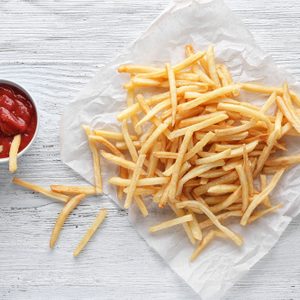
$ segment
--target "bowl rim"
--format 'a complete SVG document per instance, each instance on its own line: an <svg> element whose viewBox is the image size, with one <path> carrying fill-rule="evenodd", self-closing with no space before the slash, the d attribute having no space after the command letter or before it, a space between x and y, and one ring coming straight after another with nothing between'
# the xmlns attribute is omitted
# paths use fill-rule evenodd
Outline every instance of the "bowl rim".
<svg viewBox="0 0 300 300"><path fill-rule="evenodd" d="M37 136L39 128L39 113L36 101L33 98L25 88L18 83L16 83L16 82L4 79L0 79L0 85L3 84L5 84L10 85L19 89L24 93L31 102L33 105L36 112L37 120L36 128L33 136L31 140L28 144L22 151L18 153L17 157L19 158L20 157L27 152L35 140ZM4 157L6 158L0 158L0 164L5 163L9 161L9 157Z"/></svg>

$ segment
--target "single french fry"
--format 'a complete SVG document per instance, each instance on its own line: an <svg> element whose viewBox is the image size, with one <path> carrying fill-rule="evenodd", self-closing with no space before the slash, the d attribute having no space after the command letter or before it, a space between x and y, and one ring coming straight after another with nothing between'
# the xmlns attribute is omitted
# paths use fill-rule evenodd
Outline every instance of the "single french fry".
<svg viewBox="0 0 300 300"><path fill-rule="evenodd" d="M128 150L128 148L125 142L116 142L115 146L118 150L122 150L123 151ZM133 144L136 149L140 149L141 147L141 142L139 141L133 141ZM117 155L116 153L113 154Z"/></svg>
<svg viewBox="0 0 300 300"><path fill-rule="evenodd" d="M90 195L94 195L96 194L96 190L95 187L91 186L75 186L57 185L50 185L51 191L54 191L52 192L68 195L74 195L83 194Z"/></svg>
<svg viewBox="0 0 300 300"><path fill-rule="evenodd" d="M140 65L128 64L126 65L122 65L118 68L118 72L123 73L135 73L133 74L140 73L147 73L156 72L160 70L159 68L152 67Z"/></svg>
<svg viewBox="0 0 300 300"><path fill-rule="evenodd" d="M21 141L21 134L17 134L19 135L15 135L11 144L11 146L9 152L9 169L10 173L15 173L17 169L17 157Z"/></svg>
<svg viewBox="0 0 300 300"><path fill-rule="evenodd" d="M253 222L269 213L277 211L280 208L284 206L282 205L284 204L280 203L274 206L272 206L269 208L259 211L255 213L249 218L248 223L249 224L253 223Z"/></svg>
<svg viewBox="0 0 300 300"><path fill-rule="evenodd" d="M185 103L178 105L178 111L184 111L204 104L211 100L224 96L227 94L239 89L239 85L230 85L225 87L221 87L212 91L205 93L199 97L195 99Z"/></svg>
<svg viewBox="0 0 300 300"><path fill-rule="evenodd" d="M217 87L219 87L221 86L217 72L214 53L214 48L211 46L209 46L207 51L206 53L206 57L208 66L208 70L210 77L214 82Z"/></svg>
<svg viewBox="0 0 300 300"><path fill-rule="evenodd" d="M260 174L261 190L262 192L267 186L267 178L265 174ZM269 208L273 206L271 205L269 196L267 195L263 201L263 204L267 207Z"/></svg>
<svg viewBox="0 0 300 300"><path fill-rule="evenodd" d="M224 112L220 111L216 112L214 112L212 113L199 115L188 118L183 118L185 119L181 120L178 127L181 128L187 127L193 125L211 118L212 117L219 116L224 114Z"/></svg>
<svg viewBox="0 0 300 300"><path fill-rule="evenodd" d="M129 134L128 129L127 122L125 119L122 123L122 134L126 144L129 152L133 161L136 162L138 158L138 156L136 148L135 148L132 140L130 135Z"/></svg>
<svg viewBox="0 0 300 300"><path fill-rule="evenodd" d="M140 154L137 160L135 169L134 169L132 177L129 185L128 192L126 196L125 205L124 203L124 208L127 209L129 208L132 202L135 189L136 189L137 183L139 179L146 156L145 154Z"/></svg>
<svg viewBox="0 0 300 300"><path fill-rule="evenodd" d="M139 187L143 186L144 188L145 186L162 185L168 183L169 179L168 177L154 177L150 178L142 178L137 181L137 186ZM130 185L131 179L126 179L118 177L113 177L108 180L108 182L111 184L119 186L123 186L126 187Z"/></svg>
<svg viewBox="0 0 300 300"><path fill-rule="evenodd" d="M205 134L203 138L194 145L192 149L191 149L186 153L184 157L184 161L186 161L192 158L194 155L203 150L204 147L212 140L215 135L213 132L207 132L209 133Z"/></svg>
<svg viewBox="0 0 300 300"><path fill-rule="evenodd" d="M260 110L262 113L266 113L275 102L276 104L276 92L273 92L269 97Z"/></svg>
<svg viewBox="0 0 300 300"><path fill-rule="evenodd" d="M219 103L218 105L218 109L220 110L231 111L239 113L247 117L251 117L256 119L257 120L261 120L265 122L269 129L269 131L272 127L272 125L269 119L266 115L259 111L254 110L250 108L239 105L224 103Z"/></svg>
<svg viewBox="0 0 300 300"><path fill-rule="evenodd" d="M172 126L176 125L175 124L176 113L177 105L177 97L176 88L175 75L173 70L170 65L171 64L166 64L165 66L168 79L169 83L170 95L172 111Z"/></svg>
<svg viewBox="0 0 300 300"><path fill-rule="evenodd" d="M221 231L211 230L205 235L203 239L196 249L194 251L190 259L191 262L195 260L201 253L209 244L211 241L217 237L221 238L225 238L228 236Z"/></svg>
<svg viewBox="0 0 300 300"><path fill-rule="evenodd" d="M188 223L186 222L181 224L188 238L192 245L196 244L194 243L196 242L190 227ZM169 203L168 204L169 206L173 211L176 215L177 217L181 217L186 215L185 211L182 209L177 209L173 204Z"/></svg>
<svg viewBox="0 0 300 300"><path fill-rule="evenodd" d="M263 191L254 197L244 214L243 215L240 224L244 226L247 224L248 220L255 209L265 198L265 197L269 195L271 191L275 188L279 180L283 174L285 170L284 168L276 172L271 181Z"/></svg>
<svg viewBox="0 0 300 300"><path fill-rule="evenodd" d="M249 187L248 185L246 173L242 165L237 165L235 168L239 177L239 179L242 189L242 210L244 213L247 208L249 203Z"/></svg>
<svg viewBox="0 0 300 300"><path fill-rule="evenodd" d="M50 248L53 248L59 236L61 230L66 220L70 214L86 196L85 194L79 194L70 199L66 205L64 206L59 215L54 226L51 236L50 243Z"/></svg>
<svg viewBox="0 0 300 300"><path fill-rule="evenodd" d="M118 151L121 149L119 149L107 140L104 138L100 136L92 135L88 135L89 141L96 143L98 142L103 145L108 149L115 155L119 156L123 156L122 152ZM127 149L126 145L123 150L125 150ZM121 143L123 143L122 141Z"/></svg>
<svg viewBox="0 0 300 300"><path fill-rule="evenodd" d="M220 152L216 154L212 155L208 157L200 158L196 160L196 165L201 165L211 163L219 160L228 158L231 153L231 149L227 149L222 152Z"/></svg>
<svg viewBox="0 0 300 300"><path fill-rule="evenodd" d="M115 164L127 169L131 170L135 170L136 166L136 163L125 159L123 157L119 157L111 154L104 151L101 151L101 155L107 160L112 162ZM145 175L146 173L142 168L141 173L141 174Z"/></svg>
<svg viewBox="0 0 300 300"><path fill-rule="evenodd" d="M147 153L153 145L154 141L165 131L170 124L171 123L171 119L167 119L162 124L158 126L148 138L142 146L140 150L140 154L147 154Z"/></svg>
<svg viewBox="0 0 300 300"><path fill-rule="evenodd" d="M211 118L198 123L187 127L186 128L182 128L172 131L169 136L170 139L173 139L177 137L185 135L185 134L187 130L191 130L193 132L200 130L212 125L220 122L229 118L228 117L226 114L222 114Z"/></svg>
<svg viewBox="0 0 300 300"><path fill-rule="evenodd" d="M181 62L173 66L173 72L176 73L186 68L191 65L195 62L199 60L199 58L203 56L204 54L204 53L199 51L199 52L190 56ZM164 69L162 69L162 70L154 72L136 75L142 78L160 78L166 76L167 76L167 71Z"/></svg>
<svg viewBox="0 0 300 300"><path fill-rule="evenodd" d="M254 121L250 121L246 123L239 126L235 126L231 128L220 129L216 129L215 132L217 137L224 136L226 136L235 134L240 133L246 131L255 125L256 122Z"/></svg>
<svg viewBox="0 0 300 300"><path fill-rule="evenodd" d="M153 155L158 158L162 158L175 159L177 158L178 154L173 152L161 151L157 151L153 152Z"/></svg>
<svg viewBox="0 0 300 300"><path fill-rule="evenodd" d="M94 173L94 180L97 194L101 194L102 192L102 178L101 169L99 152L94 142L92 142L89 140L88 139L89 148L91 152L92 156L93 165ZM94 133L87 125L83 125L82 127L84 130L87 136L88 137Z"/></svg>
<svg viewBox="0 0 300 300"><path fill-rule="evenodd" d="M225 194L233 192L237 190L238 189L238 185L232 184L220 184L215 186L209 187L207 192L210 193L221 195L219 194Z"/></svg>
<svg viewBox="0 0 300 300"><path fill-rule="evenodd" d="M110 139L118 141L124 141L124 135L121 133L109 131L96 129L94 130L93 131L94 135L103 137L104 138ZM134 141L136 141L138 139L137 136L131 135L130 138Z"/></svg>
<svg viewBox="0 0 300 300"><path fill-rule="evenodd" d="M174 165L173 171L170 183L169 194L169 198L170 200L174 199L177 193L177 185L179 178L179 172L183 162L184 156L185 155L191 138L192 138L193 132L190 130L188 130L185 135L182 143L179 149L178 155Z"/></svg>
<svg viewBox="0 0 300 300"><path fill-rule="evenodd" d="M270 87L262 85L257 84L245 83L240 83L240 88L245 90L247 91L265 94L270 94L270 95L275 92L276 92L277 95L283 95L283 89L279 87ZM296 93L292 92L290 92L293 100L299 107L300 104L300 100Z"/></svg>
<svg viewBox="0 0 300 300"><path fill-rule="evenodd" d="M151 227L150 226L149 231L152 233L157 232L157 231L165 229L188 222L193 220L192 215L190 214L186 215L184 215L184 216L173 219L159 224Z"/></svg>
<svg viewBox="0 0 300 300"><path fill-rule="evenodd" d="M39 193L50 198L58 200L65 203L69 201L69 196L48 190L35 184L30 183L15 177L14 177L12 181L15 184Z"/></svg>
<svg viewBox="0 0 300 300"><path fill-rule="evenodd" d="M83 249L84 249L86 245L95 233L99 227L103 222L107 214L107 210L105 209L101 209L96 218L91 226L87 231L82 239L74 251L73 254L74 257L78 256Z"/></svg>
<svg viewBox="0 0 300 300"><path fill-rule="evenodd" d="M293 164L296 164L300 163L300 154L297 155L285 156L273 159L271 159L267 160L265 164L266 166L275 167L280 167L289 166Z"/></svg>
<svg viewBox="0 0 300 300"><path fill-rule="evenodd" d="M216 215L216 218L220 221L225 220L232 217L241 217L242 215L241 209L236 211L228 211L224 213L222 213L218 215ZM203 221L199 223L200 228L203 230L215 224L209 219L204 221Z"/></svg>
<svg viewBox="0 0 300 300"><path fill-rule="evenodd" d="M148 216L148 212L147 208L144 203L142 199L139 195L134 195L134 199L139 209L143 216L144 217Z"/></svg>
<svg viewBox="0 0 300 300"><path fill-rule="evenodd" d="M243 241L241 237L240 237L232 231L220 223L216 216L212 213L208 207L202 203L197 201L184 201L176 204L177 209L178 208L191 207L199 208L213 223L217 228L221 231L229 238L239 246L243 245Z"/></svg>
<svg viewBox="0 0 300 300"><path fill-rule="evenodd" d="M242 187L240 187L234 191L231 195L225 197L224 201L218 203L210 207L210 208L213 213L217 213L223 210L228 208L230 206L235 203L240 199L241 195ZM207 200L208 200L206 197L205 201L208 205Z"/></svg>

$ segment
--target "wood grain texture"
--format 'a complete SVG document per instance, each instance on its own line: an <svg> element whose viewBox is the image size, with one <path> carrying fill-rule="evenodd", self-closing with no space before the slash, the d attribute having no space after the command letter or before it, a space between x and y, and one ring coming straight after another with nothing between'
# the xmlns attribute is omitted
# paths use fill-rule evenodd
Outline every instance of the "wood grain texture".
<svg viewBox="0 0 300 300"><path fill-rule="evenodd" d="M127 221L127 213L116 206L105 197L86 200L72 213L53 252L48 247L50 232L62 205L12 186L5 166L0 165L0 299L127 299L198 299L194 292L165 265L160 257L149 248ZM41 125L37 142L21 161L18 173L21 177L43 185L54 183L82 183L81 179L61 163L59 152L59 123L64 107L89 80L98 67L108 62L142 32L167 5L167 0L111 0L65 1L43 0L2 0L0 4L0 78L12 79L24 85L38 102L41 115ZM299 79L300 75L299 51L300 47L300 2L296 0L285 1L273 0L226 0L228 4L249 28L262 48L272 55L279 65L288 69ZM274 249L251 270L227 295L224 299L254 299L258 300L273 299L300 299L300 215L291 224ZM108 208L108 218L81 255L76 260L72 256L72 251L101 207Z"/></svg>

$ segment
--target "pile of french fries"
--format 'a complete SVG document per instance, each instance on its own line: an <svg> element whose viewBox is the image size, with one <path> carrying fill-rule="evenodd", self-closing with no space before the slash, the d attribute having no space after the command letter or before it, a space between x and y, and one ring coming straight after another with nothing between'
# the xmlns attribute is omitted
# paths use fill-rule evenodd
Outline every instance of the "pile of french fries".
<svg viewBox="0 0 300 300"><path fill-rule="evenodd" d="M243 238L229 228L229 220L234 221L238 220L242 226L249 225L268 213L276 212L283 204L271 202L270 196L285 171L291 166L300 162L300 155L288 156L274 156L279 152L287 150L284 140L284 136L300 136L300 123L299 112L300 100L285 82L282 87L271 87L249 83L234 83L231 74L225 65L217 63L212 45L205 51L194 52L192 45L187 45L185 49L186 57L183 61L173 66L167 64L161 68L138 65L121 65L118 72L130 74L130 81L123 86L127 91L127 108L117 116L121 129L119 133L82 126L87 136L93 162L95 185L86 187L53 185L48 190L15 178L14 183L33 190L66 203L58 217L51 236L50 247L53 248L63 224L68 216L86 196L102 194L102 180L100 162L101 157L119 167L119 176L110 178L109 183L116 186L119 200L124 202L124 208L128 209L132 205L136 205L144 217L148 216L149 198L161 209L168 209L174 212L174 218L153 226L149 229L152 233L175 226L181 225L189 240L196 247L191 256L191 261L195 260L208 244L216 238L229 239L239 246L243 245ZM74 252L77 256L104 220L107 210L101 210L94 223ZM243 100L242 90L256 94L260 97L266 97L264 104L260 107Z"/></svg>
<svg viewBox="0 0 300 300"><path fill-rule="evenodd" d="M234 83L228 68L223 64L217 63L212 45L205 51L194 52L192 45L187 45L185 49L186 59L173 66L166 64L160 68L140 65L121 65L118 72L129 74L130 80L123 86L127 91L127 108L118 114L117 118L121 128L121 132L111 132L83 126L87 135L94 165L96 193L101 193L102 187L99 148L101 157L119 167L119 176L110 178L109 183L116 186L119 200L124 202L124 209L136 204L143 216L148 216L149 196L162 209L172 209L175 218L149 228L151 233L180 224L195 248L190 260L195 260L205 247L215 238L231 239L238 246L243 245L243 238L229 228L228 219L238 220L243 227L278 209L283 205L272 203L269 196L279 181L285 170L293 164L300 162L300 155L274 158L275 153L287 150L283 137L288 136L298 136L300 132L300 123L299 112L300 100L294 92L290 91L286 82L280 87L271 87L248 83ZM262 107L256 106L246 101L246 96L242 96L241 90L258 94L259 97L267 97Z"/></svg>

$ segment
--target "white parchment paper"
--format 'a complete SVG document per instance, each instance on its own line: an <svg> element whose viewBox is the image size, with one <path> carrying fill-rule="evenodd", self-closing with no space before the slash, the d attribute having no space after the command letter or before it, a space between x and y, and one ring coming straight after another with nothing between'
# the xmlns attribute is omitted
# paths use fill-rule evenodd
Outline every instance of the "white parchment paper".
<svg viewBox="0 0 300 300"><path fill-rule="evenodd" d="M125 93L121 85L128 80L127 76L116 72L117 67L124 63L138 63L155 65L169 61L174 64L183 58L183 46L189 42L197 49L202 49L214 43L218 60L226 63L236 81L247 82L251 81L274 85L279 85L287 78L297 92L297 87L286 73L278 69L273 62L256 44L252 36L242 23L221 0L185 0L173 2L163 14L157 18L144 34L108 65L102 68L67 108L64 114L61 133L62 160L89 182L93 182L93 173L90 153L85 136L81 128L81 124L88 124L95 128L118 130L119 126L115 118L117 113L125 107ZM129 214L131 222L148 244L160 254L173 270L195 290L203 300L221 298L232 285L272 248L288 225L292 218L300 212L299 178L300 168L296 167L286 173L273 194L273 199L286 204L278 213L268 216L245 228L236 224L230 227L244 236L245 244L240 249L228 241L214 241L193 264L188 261L193 249L190 245L180 226L169 231L155 234L148 234L148 227L169 218L168 212L161 213L153 206L149 207L152 213L145 219L133 207ZM107 179L116 174L114 168L107 166L103 163L104 192L118 203L114 189L107 184ZM260 104L266 99L259 95L248 95L250 101ZM297 151L298 140L288 141L291 152Z"/></svg>

